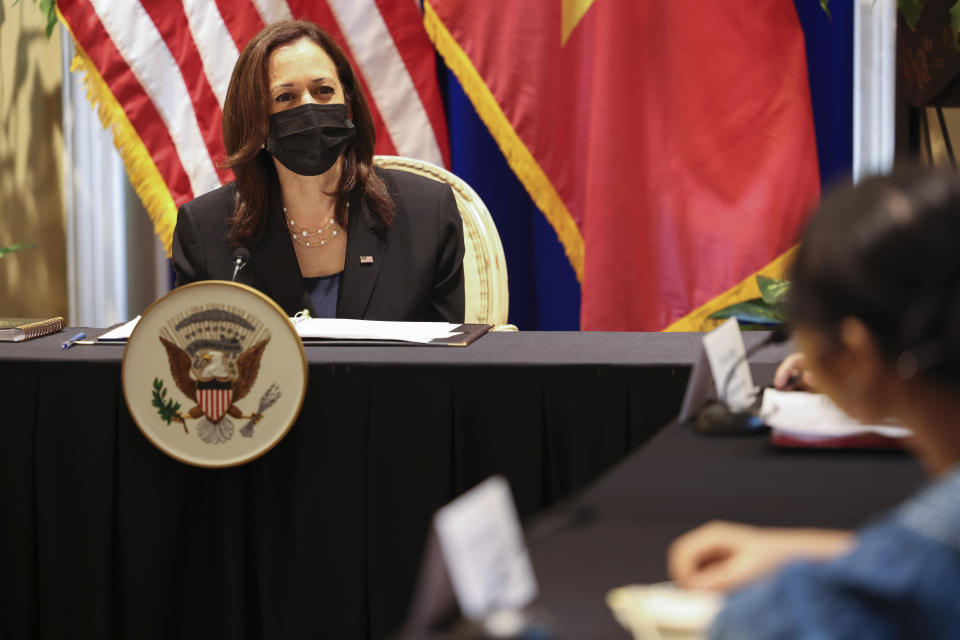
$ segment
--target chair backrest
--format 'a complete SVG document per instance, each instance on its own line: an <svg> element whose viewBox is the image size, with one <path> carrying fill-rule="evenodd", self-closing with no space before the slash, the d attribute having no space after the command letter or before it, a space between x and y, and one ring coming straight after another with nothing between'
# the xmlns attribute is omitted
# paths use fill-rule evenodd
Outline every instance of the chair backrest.
<svg viewBox="0 0 960 640"><path fill-rule="evenodd" d="M399 156L385 156L379 155L374 157L374 164L379 167L402 170L449 184L452 188L463 221L465 248L464 260L465 298L465 323L507 324L508 308L508 281L504 252L497 230L486 206L473 189L464 181L449 171L425 161Z"/></svg>

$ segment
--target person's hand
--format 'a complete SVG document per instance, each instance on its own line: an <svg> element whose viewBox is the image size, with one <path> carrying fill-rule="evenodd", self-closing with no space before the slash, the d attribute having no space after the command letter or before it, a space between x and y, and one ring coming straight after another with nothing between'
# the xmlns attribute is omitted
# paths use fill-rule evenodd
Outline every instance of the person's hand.
<svg viewBox="0 0 960 640"><path fill-rule="evenodd" d="M792 353L784 359L778 367L773 380L773 387L782 390L793 390L816 391L816 386L813 376L806 366L806 360L803 353Z"/></svg>
<svg viewBox="0 0 960 640"><path fill-rule="evenodd" d="M668 568L671 579L682 588L727 591L769 574L791 561L800 559L823 560L835 557L849 550L853 543L853 533L846 531L807 529L773 529L720 521L714 521L688 532L673 542L668 552Z"/></svg>

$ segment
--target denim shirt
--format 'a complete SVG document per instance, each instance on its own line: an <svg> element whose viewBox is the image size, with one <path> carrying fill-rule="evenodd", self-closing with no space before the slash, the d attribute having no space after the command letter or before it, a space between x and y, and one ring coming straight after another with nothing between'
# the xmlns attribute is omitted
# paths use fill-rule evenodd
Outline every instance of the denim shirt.
<svg viewBox="0 0 960 640"><path fill-rule="evenodd" d="M711 628L710 637L715 639L754 638L870 638L960 638L960 467L906 501L885 518L860 531L855 548L846 555L825 563L803 562L790 565L776 575L732 594Z"/></svg>

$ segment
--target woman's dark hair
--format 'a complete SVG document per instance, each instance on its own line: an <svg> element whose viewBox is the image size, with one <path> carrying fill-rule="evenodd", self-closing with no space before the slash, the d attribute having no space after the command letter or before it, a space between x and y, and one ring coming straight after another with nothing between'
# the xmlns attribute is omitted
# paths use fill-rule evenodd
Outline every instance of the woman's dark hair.
<svg viewBox="0 0 960 640"><path fill-rule="evenodd" d="M288 20L269 25L249 41L236 62L224 103L222 125L227 157L225 165L235 171L237 195L228 238L232 245L244 245L261 231L264 217L268 209L268 182L276 180L275 168L269 155L262 147L268 135L270 107L268 58L273 50L305 38L315 43L329 55L336 68L350 116L356 128L356 138L343 152L340 182L336 191L335 217L341 226L346 227L347 199L351 192L358 190L367 203L374 229L381 230L389 226L393 215L393 203L383 182L371 167L375 143L375 131L370 110L356 75L343 51L329 35L313 23L302 20Z"/></svg>
<svg viewBox="0 0 960 640"><path fill-rule="evenodd" d="M793 265L787 311L792 323L808 326L835 340L842 318L850 316L860 319L871 333L881 353L907 377L918 374L948 382L960 382L960 174L954 171L925 169L910 167L896 170L892 175L867 179L856 187L845 186L829 192L807 229Z"/></svg>

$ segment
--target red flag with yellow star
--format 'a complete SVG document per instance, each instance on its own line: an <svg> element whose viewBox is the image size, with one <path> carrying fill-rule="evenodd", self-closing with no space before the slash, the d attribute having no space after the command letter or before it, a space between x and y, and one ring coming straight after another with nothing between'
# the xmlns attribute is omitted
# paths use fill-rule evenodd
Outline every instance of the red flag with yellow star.
<svg viewBox="0 0 960 640"><path fill-rule="evenodd" d="M792 0L705 2L701 0L514 0L507 2L428 0L424 4L426 29L500 146L509 163L558 234L582 285L581 328L595 330L698 329L706 313L745 295L745 286L756 272L782 272L785 254L796 242L809 209L819 195L819 179L803 35Z"/></svg>

